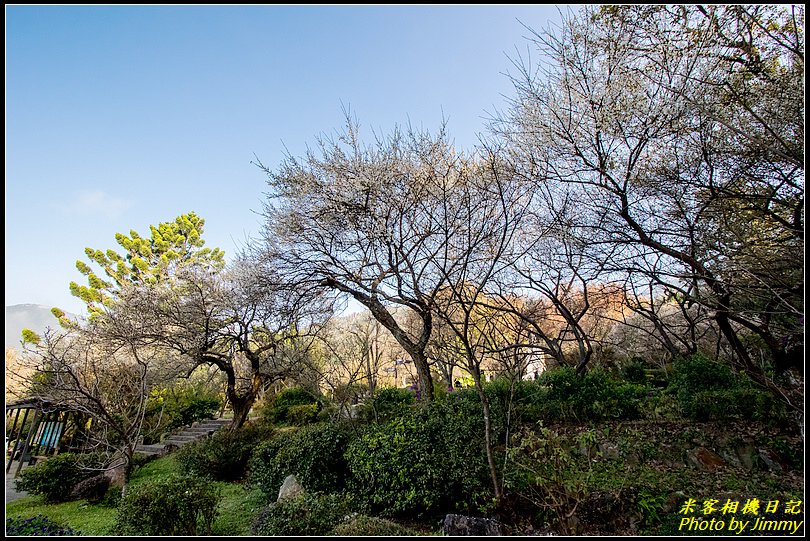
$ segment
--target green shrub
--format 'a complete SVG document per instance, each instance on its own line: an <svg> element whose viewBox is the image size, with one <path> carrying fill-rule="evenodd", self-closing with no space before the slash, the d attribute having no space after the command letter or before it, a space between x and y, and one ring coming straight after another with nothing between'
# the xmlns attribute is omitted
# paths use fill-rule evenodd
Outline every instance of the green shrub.
<svg viewBox="0 0 810 541"><path fill-rule="evenodd" d="M416 536L421 534L415 531L389 520L363 515L358 515L347 522L337 525L331 535L342 536Z"/></svg>
<svg viewBox="0 0 810 541"><path fill-rule="evenodd" d="M116 528L120 535L210 535L213 522L217 514L217 507L221 497L219 489L211 482L205 479L193 476L170 475L166 477L158 478L130 488L119 504Z"/></svg>
<svg viewBox="0 0 810 541"><path fill-rule="evenodd" d="M344 454L354 435L350 426L339 423L322 423L305 426L293 432L284 432L263 443L255 450L250 463L250 475L251 483L259 487L269 497L275 497L286 475L294 474L298 480L307 490L329 492L339 491L345 487L349 473Z"/></svg>
<svg viewBox="0 0 810 541"><path fill-rule="evenodd" d="M365 404L362 411L363 418L369 421L382 422L388 421L410 413L416 401L416 395L412 390L390 387L380 389L376 391L372 399Z"/></svg>
<svg viewBox="0 0 810 541"><path fill-rule="evenodd" d="M277 394L273 400L272 404L262 409L262 413L264 420L277 424L290 424L289 411L292 407L299 406L314 405L317 413L321 408L319 398L312 393L300 387L293 387L295 388L286 389Z"/></svg>
<svg viewBox="0 0 810 541"><path fill-rule="evenodd" d="M47 502L60 502L68 499L75 485L84 480L98 473L97 468L100 464L100 455L88 454L60 453L32 467L22 470L20 477L16 482L17 489L34 494L43 494Z"/></svg>
<svg viewBox="0 0 810 541"><path fill-rule="evenodd" d="M373 511L391 515L412 515L476 509L491 498L483 440L483 419L479 408L459 394L456 398L442 402L434 402L409 414L383 424L372 425L363 436L351 443L346 453L355 494L363 494Z"/></svg>
<svg viewBox="0 0 810 541"><path fill-rule="evenodd" d="M631 383L642 384L647 382L646 364L643 359L637 357L633 357L624 364L621 369L621 375L624 380Z"/></svg>
<svg viewBox="0 0 810 541"><path fill-rule="evenodd" d="M778 415L778 406L771 395L752 387L750 381L733 373L728 366L712 361L701 355L697 354L687 358L677 360L674 364L674 374L668 390L676 396L682 414L689 418L701 421L731 418L740 418L748 420L764 420Z"/></svg>
<svg viewBox="0 0 810 541"><path fill-rule="evenodd" d="M289 423L295 426L301 426L315 422L318 414L319 408L318 404L305 404L303 405L290 406L287 411L287 418Z"/></svg>
<svg viewBox="0 0 810 541"><path fill-rule="evenodd" d="M235 481L244 477L250 457L258 444L264 439L271 435L271 429L263 426L253 425L246 425L235 430L224 429L217 432L211 437L187 444L179 449L175 454L176 459L185 473L200 476L209 476L216 480L225 481Z"/></svg>
<svg viewBox="0 0 810 541"><path fill-rule="evenodd" d="M350 495L342 494L304 494L295 498L283 500L272 504L263 510L256 518L253 525L253 533L257 535L290 536L297 535L327 535L340 523L355 510L355 504Z"/></svg>
<svg viewBox="0 0 810 541"><path fill-rule="evenodd" d="M7 517L5 536L78 536L83 534L68 527L63 527L43 515L39 514L34 517L26 519L19 517Z"/></svg>
<svg viewBox="0 0 810 541"><path fill-rule="evenodd" d="M638 419L641 415L643 402L647 397L649 391L646 386L617 380L602 370L594 370L582 376L577 375L574 369L568 366L544 372L535 384L546 390L538 395L531 412L540 419L550 421L581 421L615 419Z"/></svg>

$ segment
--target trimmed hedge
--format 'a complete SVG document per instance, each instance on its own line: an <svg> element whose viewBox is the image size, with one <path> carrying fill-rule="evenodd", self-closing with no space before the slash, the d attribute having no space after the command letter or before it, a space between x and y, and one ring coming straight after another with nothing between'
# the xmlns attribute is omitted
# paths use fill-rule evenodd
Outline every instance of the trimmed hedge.
<svg viewBox="0 0 810 541"><path fill-rule="evenodd" d="M145 535L210 535L213 522L217 515L217 507L221 498L220 490L210 481L196 476L182 476L176 474L145 482L129 489L119 504L116 529L120 535L140 536Z"/></svg>

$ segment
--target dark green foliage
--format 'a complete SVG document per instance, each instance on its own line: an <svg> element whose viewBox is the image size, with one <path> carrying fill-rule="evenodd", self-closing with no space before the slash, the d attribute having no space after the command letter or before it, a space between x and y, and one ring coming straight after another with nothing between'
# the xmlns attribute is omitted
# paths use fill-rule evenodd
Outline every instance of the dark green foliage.
<svg viewBox="0 0 810 541"><path fill-rule="evenodd" d="M379 389L371 400L364 405L363 412L363 417L369 421L384 422L397 418L410 413L416 401L416 396L414 392L410 390L391 387Z"/></svg>
<svg viewBox="0 0 810 541"><path fill-rule="evenodd" d="M316 412L321 410L321 405L317 396L310 392L300 387L293 387L295 388L285 389L275 396L271 406L263 409L263 414L268 421L277 424L292 424L290 417L290 408L297 406L315 405Z"/></svg>
<svg viewBox="0 0 810 541"><path fill-rule="evenodd" d="M248 462L252 454L261 441L271 436L272 430L265 426L253 425L247 425L235 430L224 429L217 432L210 438L197 441L186 445L180 448L174 456L185 473L201 476L209 476L216 480L225 481L233 481L241 479L245 474Z"/></svg>
<svg viewBox="0 0 810 541"><path fill-rule="evenodd" d="M366 434L352 443L346 454L353 479L355 493L366 497L373 511L393 515L410 515L459 510L466 512L476 509L491 498L483 442L483 422L481 413L472 400L458 392L454 398L441 402L435 402L384 424L372 425Z"/></svg>
<svg viewBox="0 0 810 541"><path fill-rule="evenodd" d="M322 423L305 426L293 432L284 432L261 444L255 451L250 463L250 476L252 484L259 486L268 497L275 497L286 475L293 474L306 490L330 492L344 489L349 473L344 453L354 436L352 429L349 425L336 423Z"/></svg>
<svg viewBox="0 0 810 541"><path fill-rule="evenodd" d="M289 536L294 535L327 535L341 522L355 510L356 506L351 496L346 494L304 494L295 498L283 500L272 504L266 508L256 517L253 527L254 534L259 535Z"/></svg>
<svg viewBox="0 0 810 541"><path fill-rule="evenodd" d="M82 534L68 527L64 528L43 515L39 514L34 517L26 519L19 517L6 517L6 536L78 536Z"/></svg>
<svg viewBox="0 0 810 541"><path fill-rule="evenodd" d="M648 387L641 385L617 380L602 370L594 370L582 376L578 376L572 367L561 368L544 372L536 383L545 391L536 398L531 411L533 417L549 421L580 421L616 419L638 419L641 415L641 406L648 393Z"/></svg>
<svg viewBox="0 0 810 541"><path fill-rule="evenodd" d="M642 384L647 383L646 364L642 358L634 357L628 360L621 368L621 375L624 380L631 383Z"/></svg>
<svg viewBox="0 0 810 541"><path fill-rule="evenodd" d="M714 362L698 354L684 359L680 359L674 363L674 374L669 389L676 397L682 413L687 417L700 421L733 418L740 418L748 420L765 420L777 413L778 407L771 395L752 387L750 381L734 374L728 366Z"/></svg>
<svg viewBox="0 0 810 541"><path fill-rule="evenodd" d="M42 494L48 502L59 502L67 500L76 484L98 473L92 469L98 467L100 458L91 454L82 455L71 453L60 453L32 467L23 470L16 484L17 489L34 494Z"/></svg>
<svg viewBox="0 0 810 541"><path fill-rule="evenodd" d="M217 514L217 506L221 498L219 489L211 482L205 479L193 476L172 475L145 482L140 485L130 488L119 504L116 528L120 535L210 535L213 522Z"/></svg>
<svg viewBox="0 0 810 541"><path fill-rule="evenodd" d="M333 535L340 536L415 536L420 535L419 533L389 520L363 515L358 515L347 522L338 525L333 531Z"/></svg>

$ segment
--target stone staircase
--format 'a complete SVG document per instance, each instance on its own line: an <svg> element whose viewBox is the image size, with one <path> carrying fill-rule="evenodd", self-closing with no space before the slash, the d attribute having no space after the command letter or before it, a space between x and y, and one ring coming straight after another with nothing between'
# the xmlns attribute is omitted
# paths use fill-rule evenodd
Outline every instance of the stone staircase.
<svg viewBox="0 0 810 541"><path fill-rule="evenodd" d="M141 444L136 447L135 451L147 455L160 455L165 454L171 450L171 447L181 447L187 443L208 437L221 428L231 423L230 419L213 419L199 422L193 423L191 427L187 427L179 432L168 437L160 443L156 444L145 445Z"/></svg>

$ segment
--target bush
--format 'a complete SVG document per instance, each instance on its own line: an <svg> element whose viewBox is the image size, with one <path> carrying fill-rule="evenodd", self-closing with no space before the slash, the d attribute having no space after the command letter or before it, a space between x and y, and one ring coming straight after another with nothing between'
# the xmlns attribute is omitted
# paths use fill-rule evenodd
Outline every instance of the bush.
<svg viewBox="0 0 810 541"><path fill-rule="evenodd" d="M637 357L633 357L624 364L621 369L621 375L624 380L631 383L642 384L647 382L646 364L643 359Z"/></svg>
<svg viewBox="0 0 810 541"><path fill-rule="evenodd" d="M293 387L295 388L285 389L275 396L275 398L270 406L262 409L262 414L265 420L277 424L290 424L289 412L290 408L297 406L315 406L315 412L320 411L321 407L318 397L312 393L300 387Z"/></svg>
<svg viewBox="0 0 810 541"><path fill-rule="evenodd" d="M32 467L22 470L20 478L16 482L16 489L34 494L42 494L49 503L65 501L69 498L74 487L80 482L96 474L95 468L99 466L100 456L92 454L60 453Z"/></svg>
<svg viewBox="0 0 810 541"><path fill-rule="evenodd" d="M486 459L483 447L483 421L480 409L460 395L452 400L431 403L425 407L384 424L372 425L364 435L351 443L346 453L355 493L364 495L373 511L391 515L420 515L458 510L469 511L491 500Z"/></svg>
<svg viewBox="0 0 810 541"><path fill-rule="evenodd" d="M338 525L334 530L332 535L341 536L415 536L420 535L419 533L389 520L363 515L358 515L347 522Z"/></svg>
<svg viewBox="0 0 810 541"><path fill-rule="evenodd" d="M542 373L536 384L546 389L538 398L538 402L533 405L532 412L540 419L551 421L581 421L615 419L637 419L641 417L642 404L648 393L648 388L643 385L618 381L602 370L594 370L582 376L577 375L574 369L568 366Z"/></svg>
<svg viewBox="0 0 810 541"><path fill-rule="evenodd" d="M43 515L39 514L34 517L26 519L19 517L6 517L6 536L78 536L83 534L68 527L63 527Z"/></svg>
<svg viewBox="0 0 810 541"><path fill-rule="evenodd" d="M289 423L295 426L301 426L315 422L319 409L318 404L303 404L305 405L290 406L287 411L287 418Z"/></svg>
<svg viewBox="0 0 810 541"><path fill-rule="evenodd" d="M410 390L391 387L379 389L368 403L364 405L363 412L363 418L369 421L384 422L409 414L411 412L416 401L416 396L414 392Z"/></svg>
<svg viewBox="0 0 810 541"><path fill-rule="evenodd" d="M304 494L295 498L283 500L272 504L263 510L257 517L253 525L253 533L257 535L290 536L297 535L327 535L341 522L354 511L355 505L350 495L344 494Z"/></svg>
<svg viewBox="0 0 810 541"><path fill-rule="evenodd" d="M674 365L674 374L669 389L676 397L682 413L687 417L698 421L738 418L749 420L768 420L775 412L777 405L771 395L752 387L748 380L734 374L728 366L714 362L697 354L688 358L677 360Z"/></svg>
<svg viewBox="0 0 810 541"><path fill-rule="evenodd" d="M120 535L210 535L212 525L217 513L217 506L221 498L219 489L211 482L205 479L193 476L170 476L147 481L140 485L130 488L119 504L116 528Z"/></svg>
<svg viewBox="0 0 810 541"><path fill-rule="evenodd" d="M226 429L218 431L210 438L190 443L180 448L175 454L176 459L185 473L200 476L209 476L216 480L227 481L234 481L244 477L250 457L259 442L271 435L271 430L265 427L247 425L235 430Z"/></svg>
<svg viewBox="0 0 810 541"><path fill-rule="evenodd" d="M250 472L251 483L257 486L270 497L275 497L286 475L294 474L300 483L308 490L328 492L338 491L345 488L349 472L344 453L354 436L350 426L339 423L322 423L303 427L293 432L285 432L260 445L255 451L250 462Z"/></svg>

